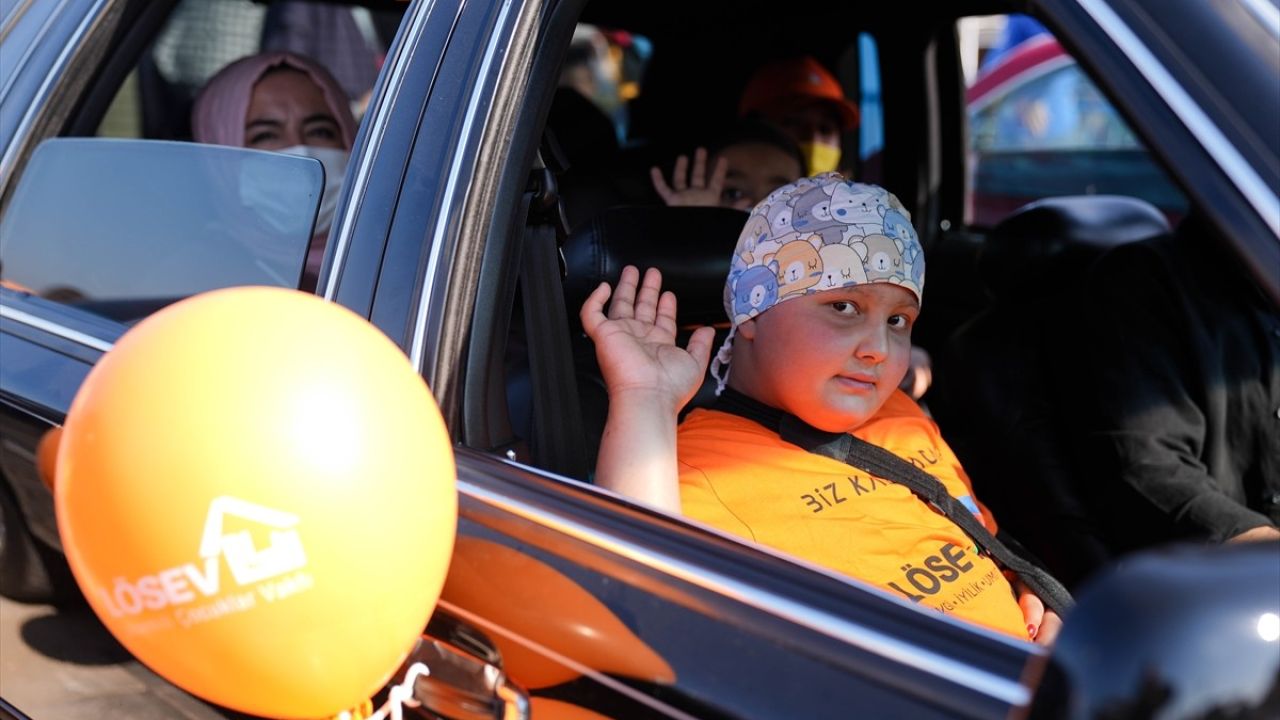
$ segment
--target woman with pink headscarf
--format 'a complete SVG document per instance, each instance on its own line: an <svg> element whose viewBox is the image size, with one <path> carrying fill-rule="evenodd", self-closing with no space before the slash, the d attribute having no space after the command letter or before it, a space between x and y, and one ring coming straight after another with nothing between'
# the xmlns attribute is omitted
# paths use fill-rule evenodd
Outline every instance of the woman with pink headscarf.
<svg viewBox="0 0 1280 720"><path fill-rule="evenodd" d="M324 164L325 185L311 245L307 255L301 288L309 291L315 288L327 234L332 223L356 128L347 97L332 75L315 61L290 52L270 52L247 57L236 61L221 70L208 82L195 101L192 114L193 138L196 142L274 151L314 158Z"/></svg>

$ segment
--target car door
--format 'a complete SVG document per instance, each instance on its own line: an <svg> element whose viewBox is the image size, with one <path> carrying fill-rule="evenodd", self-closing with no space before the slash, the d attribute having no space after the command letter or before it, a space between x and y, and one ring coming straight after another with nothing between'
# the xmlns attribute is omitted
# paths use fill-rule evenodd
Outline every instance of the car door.
<svg viewBox="0 0 1280 720"><path fill-rule="evenodd" d="M47 432L62 421L71 398L90 368L121 332L98 318L79 316L53 304L34 309L6 285L0 309L0 376L0 470L0 511L4 512L3 536L0 540L0 569L6 589L16 596L40 600L69 590L70 577L57 552L60 546L53 518L52 497L38 478L36 450ZM0 93L0 208L6 204L35 143L50 132L50 118L68 102L67 73L77 50L98 30L111 26L118 16L103 11L103 3L72 1L52 3L7 3L0 21L0 66L5 68Z"/></svg>

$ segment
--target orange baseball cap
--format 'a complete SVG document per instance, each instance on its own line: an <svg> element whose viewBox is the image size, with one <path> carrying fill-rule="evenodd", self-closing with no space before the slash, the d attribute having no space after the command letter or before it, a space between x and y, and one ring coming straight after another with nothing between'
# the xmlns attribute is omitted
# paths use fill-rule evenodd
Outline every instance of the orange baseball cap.
<svg viewBox="0 0 1280 720"><path fill-rule="evenodd" d="M811 103L828 105L836 111L845 131L858 126L859 114L856 106L847 100L837 79L817 60L809 56L779 60L765 65L758 69L747 84L740 101L739 114L743 116L758 112L767 115L781 104L804 104Z"/></svg>

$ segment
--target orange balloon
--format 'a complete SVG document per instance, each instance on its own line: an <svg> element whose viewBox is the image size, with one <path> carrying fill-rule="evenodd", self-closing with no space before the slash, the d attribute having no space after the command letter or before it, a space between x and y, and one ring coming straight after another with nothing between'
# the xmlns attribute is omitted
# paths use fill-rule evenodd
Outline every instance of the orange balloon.
<svg viewBox="0 0 1280 720"><path fill-rule="evenodd" d="M463 535L457 539L456 551L441 598L448 602L496 622L525 639L598 671L658 683L672 683L676 676L668 663L625 625L606 605L576 582L545 563L496 542ZM490 636L499 649L507 675L523 686L532 689L554 686L580 677L577 670L555 661L504 634L491 631Z"/></svg>
<svg viewBox="0 0 1280 720"><path fill-rule="evenodd" d="M424 628L444 582L455 533L457 504L451 444L434 400L402 352L373 326L337 305L289 289L242 288L206 293L166 308L130 330L90 373L69 410L57 459L55 501L61 536L73 573L97 615L132 654L182 688L223 706L263 717L326 718L358 705L384 686Z"/></svg>

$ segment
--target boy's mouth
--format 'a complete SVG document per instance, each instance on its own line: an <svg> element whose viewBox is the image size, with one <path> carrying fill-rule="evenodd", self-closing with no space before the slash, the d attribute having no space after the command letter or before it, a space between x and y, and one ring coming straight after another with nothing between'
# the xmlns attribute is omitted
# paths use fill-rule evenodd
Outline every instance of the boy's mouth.
<svg viewBox="0 0 1280 720"><path fill-rule="evenodd" d="M835 376L840 386L856 392L864 392L872 390L876 387L877 379L874 375L867 373L852 373Z"/></svg>

